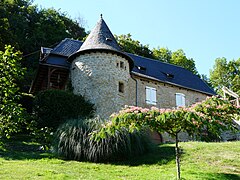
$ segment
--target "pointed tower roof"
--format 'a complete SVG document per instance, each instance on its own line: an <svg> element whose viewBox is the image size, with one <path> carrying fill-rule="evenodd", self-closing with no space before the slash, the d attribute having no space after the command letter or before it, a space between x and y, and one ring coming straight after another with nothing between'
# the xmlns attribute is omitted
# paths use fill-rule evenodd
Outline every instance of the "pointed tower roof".
<svg viewBox="0 0 240 180"><path fill-rule="evenodd" d="M130 66L130 70L133 68L134 64L134 62L131 57L126 54L126 53L122 51L113 35L105 22L102 17L102 14L100 18L100 19L85 41L77 52L69 56L68 61L71 62L72 62L73 59L79 55L82 54L89 52L104 51L115 53L125 58L129 61Z"/></svg>
<svg viewBox="0 0 240 180"><path fill-rule="evenodd" d="M98 21L96 25L87 38L79 50L80 51L86 50L89 49L107 49L117 51L121 51L121 49L118 44L110 30L105 22L102 17L102 14L101 17L99 21Z"/></svg>

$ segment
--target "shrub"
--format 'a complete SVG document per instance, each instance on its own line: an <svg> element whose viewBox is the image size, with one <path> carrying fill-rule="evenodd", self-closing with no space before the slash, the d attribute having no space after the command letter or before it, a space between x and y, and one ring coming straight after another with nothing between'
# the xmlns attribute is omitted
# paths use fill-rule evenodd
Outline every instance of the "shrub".
<svg viewBox="0 0 240 180"><path fill-rule="evenodd" d="M21 124L25 123L25 110L19 102L20 96L21 96L20 89L18 83L24 78L25 69L21 67L21 56L20 52L15 52L13 47L9 46L5 46L5 50L0 52L0 138L5 137L10 138L11 135L20 131L21 129Z"/></svg>
<svg viewBox="0 0 240 180"><path fill-rule="evenodd" d="M58 155L69 159L82 161L86 161L99 162L121 160L126 159L135 156L143 154L151 149L151 142L146 133L142 132L144 131L138 132L130 133L126 130L117 131L114 135L98 141L92 140L89 134L96 130L100 128L101 121L97 118L93 119L89 119L85 120L79 119L70 120L61 125L56 132L55 137L54 150Z"/></svg>
<svg viewBox="0 0 240 180"><path fill-rule="evenodd" d="M63 123L66 119L82 117L89 117L93 116L94 109L93 108L93 104L92 104L88 102L81 96L75 95L71 92L64 91L60 90L48 90L38 93L36 96L33 103L34 105L34 112L37 117L37 122L39 127L46 127L53 128L53 130L56 130L59 125Z"/></svg>

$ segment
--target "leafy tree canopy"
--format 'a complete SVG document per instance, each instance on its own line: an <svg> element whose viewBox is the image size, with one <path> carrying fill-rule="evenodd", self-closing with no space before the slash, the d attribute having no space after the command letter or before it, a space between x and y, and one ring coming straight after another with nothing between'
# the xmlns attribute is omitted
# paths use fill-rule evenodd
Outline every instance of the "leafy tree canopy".
<svg viewBox="0 0 240 180"><path fill-rule="evenodd" d="M195 61L191 58L187 58L185 53L182 49L176 50L178 51L173 52L166 48L153 48L153 56L154 58L162 61L168 63L180 66L184 68L189 70L190 71L194 74L198 75L198 72L196 68Z"/></svg>
<svg viewBox="0 0 240 180"><path fill-rule="evenodd" d="M153 58L152 53L153 52L149 49L149 45L145 45L141 44L138 40L133 40L131 34L126 34L128 35L118 35L120 36L115 35L115 37L119 45L122 49L123 51L142 56L150 58Z"/></svg>
<svg viewBox="0 0 240 180"><path fill-rule="evenodd" d="M224 86L230 89L239 95L240 95L240 59L227 61L227 59L223 57L224 58L217 58L215 61L215 62L214 66L212 70L210 70L210 80L215 90L220 94L222 94L221 88Z"/></svg>

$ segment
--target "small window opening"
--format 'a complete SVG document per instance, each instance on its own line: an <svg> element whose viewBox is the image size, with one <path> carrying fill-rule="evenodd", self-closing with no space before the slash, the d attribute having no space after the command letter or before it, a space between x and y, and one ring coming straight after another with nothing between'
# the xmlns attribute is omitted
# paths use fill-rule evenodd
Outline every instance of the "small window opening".
<svg viewBox="0 0 240 180"><path fill-rule="evenodd" d="M119 64L119 63L117 63L116 65L118 68Z"/></svg>
<svg viewBox="0 0 240 180"><path fill-rule="evenodd" d="M120 64L120 68L124 68L124 62L121 61Z"/></svg>
<svg viewBox="0 0 240 180"><path fill-rule="evenodd" d="M199 98L196 98L195 100L195 104L196 103L200 101Z"/></svg>
<svg viewBox="0 0 240 180"><path fill-rule="evenodd" d="M169 73L161 72L165 75L166 75L167 78L174 78L174 75Z"/></svg>
<svg viewBox="0 0 240 180"><path fill-rule="evenodd" d="M168 74L166 74L168 78L174 78L174 75L172 74L166 73Z"/></svg>
<svg viewBox="0 0 240 180"><path fill-rule="evenodd" d="M112 39L110 38L106 38L107 41L112 41Z"/></svg>
<svg viewBox="0 0 240 180"><path fill-rule="evenodd" d="M121 82L119 82L119 91L120 93L124 93L124 84Z"/></svg>
<svg viewBox="0 0 240 180"><path fill-rule="evenodd" d="M146 70L146 67L141 66L137 66L138 69L144 71Z"/></svg>

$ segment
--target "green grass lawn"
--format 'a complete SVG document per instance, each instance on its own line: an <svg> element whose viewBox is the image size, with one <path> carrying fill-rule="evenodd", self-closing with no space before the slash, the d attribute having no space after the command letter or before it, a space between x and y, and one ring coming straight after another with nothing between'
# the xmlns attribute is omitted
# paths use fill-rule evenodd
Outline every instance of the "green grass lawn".
<svg viewBox="0 0 240 180"><path fill-rule="evenodd" d="M38 151L39 145L28 140L22 140L18 138L7 142L3 145L0 146L0 179L89 179L93 180L98 179L149 179L159 179L163 180L171 179L175 179L176 175L174 149L174 144L164 144L157 147L153 152L138 158L134 158L128 161L113 163L109 164L71 161L62 160L55 157L50 153ZM182 150L181 164L182 176L183 179L210 179L217 179L215 180L227 179L231 180L240 179L240 141L236 142L216 143L193 142L180 143Z"/></svg>

